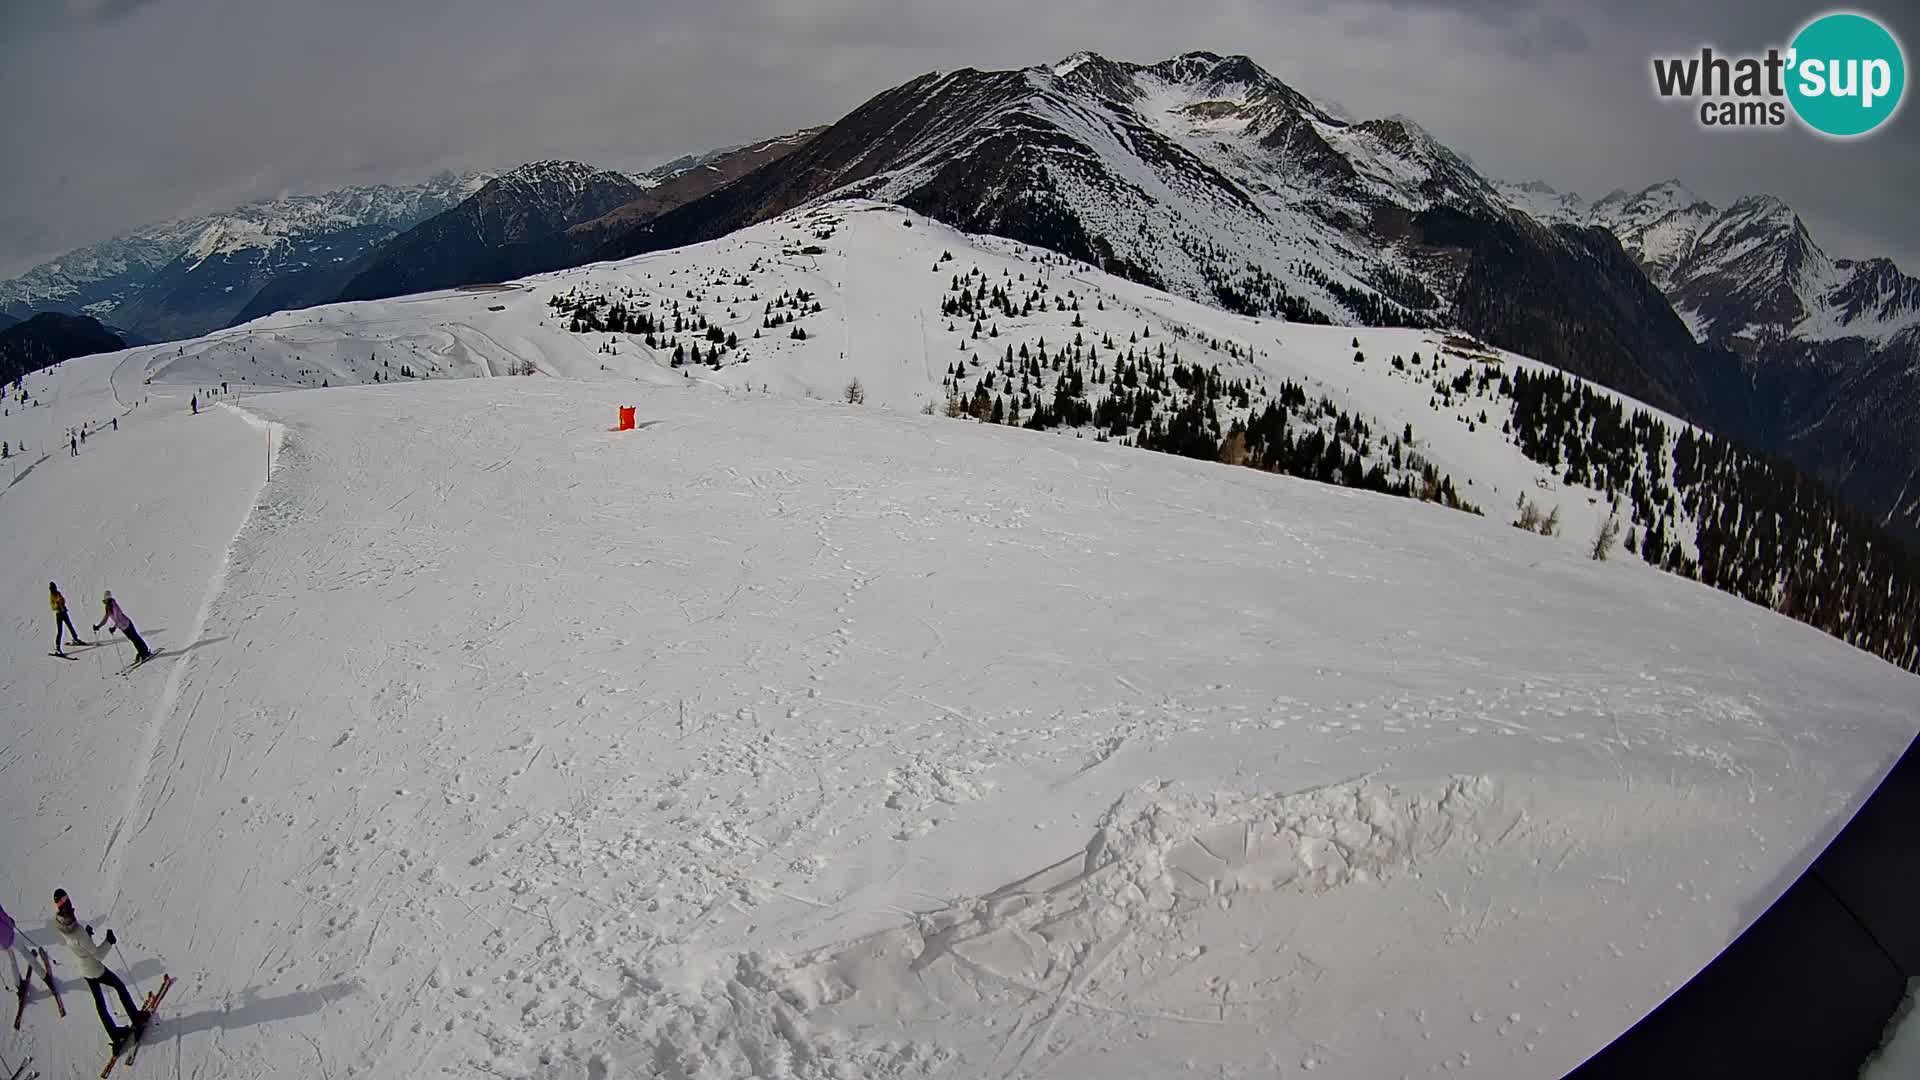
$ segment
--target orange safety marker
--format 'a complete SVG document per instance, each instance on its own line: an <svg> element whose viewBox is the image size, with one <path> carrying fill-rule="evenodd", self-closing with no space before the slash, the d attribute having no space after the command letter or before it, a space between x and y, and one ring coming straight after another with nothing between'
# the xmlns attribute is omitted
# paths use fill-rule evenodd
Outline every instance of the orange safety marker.
<svg viewBox="0 0 1920 1080"><path fill-rule="evenodd" d="M635 407L623 406L619 408L617 430L622 431L632 430L636 427Z"/></svg>

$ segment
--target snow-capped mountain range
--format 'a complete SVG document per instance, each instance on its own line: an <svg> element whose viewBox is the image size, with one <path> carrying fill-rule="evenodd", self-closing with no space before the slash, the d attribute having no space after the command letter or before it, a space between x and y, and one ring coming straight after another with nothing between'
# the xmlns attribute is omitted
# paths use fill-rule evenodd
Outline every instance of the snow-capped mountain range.
<svg viewBox="0 0 1920 1080"><path fill-rule="evenodd" d="M1432 319L1445 307L1438 296L1417 290L1399 299L1383 295L1384 280L1396 276L1445 277L1409 253L1367 242L1353 228L1384 203L1421 210L1446 197L1497 205L1498 195L1410 121L1348 125L1244 58L1195 53L1146 67L1082 53L1059 64L1017 71L933 73L880 95L837 124L773 179L753 212L763 218L814 196L853 195L959 212L976 220L953 223L1044 234L1035 219L1062 208L1076 220L1047 245L1198 299L1219 302L1223 292L1247 292L1245 304L1351 321L1357 305L1372 301L1403 322ZM1256 284L1285 279L1291 287L1270 296Z"/></svg>
<svg viewBox="0 0 1920 1080"><path fill-rule="evenodd" d="M1549 229L1509 210L1499 190L1462 158L1404 116L1353 123L1242 57L1195 52L1146 66L1082 53L1060 63L1018 70L934 72L879 94L789 156L637 229L597 252L608 259L709 239L813 201L852 196L897 202L959 227L1034 243L1175 293L1236 311L1346 324L1456 326L1675 410L1708 398L1711 376L1686 326L1610 236L1570 226Z"/></svg>
<svg viewBox="0 0 1920 1080"><path fill-rule="evenodd" d="M1920 614L1915 564L1813 483L1659 406L1717 409L1715 372L1869 375L1889 347L1785 339L1746 360L1702 345L1660 289L1715 224L1643 234L1635 255L1585 218L1544 225L1408 120L1350 121L1231 59L1198 53L1148 68L1085 55L1029 72L938 74L620 236L638 254L495 283L276 313L190 339L66 361L9 389L0 432L13 474L0 524L10 596L114 587L162 651L154 665L115 679L115 639L56 659L26 630L0 639L19 717L87 716L91 722L17 724L0 872L74 884L90 919L120 926L136 993L166 969L184 973L168 1049L180 1074L790 1077L1564 1075L1691 979L1799 877L1913 738ZM603 188L656 192L708 165L654 183L539 162L401 235L471 222L485 242L374 249L474 254L592 210ZM23 991L17 1054L93 1063L101 1037ZM1734 220L1713 243L1761 258ZM1538 340L1554 365L1498 344Z"/></svg>
<svg viewBox="0 0 1920 1080"><path fill-rule="evenodd" d="M581 221L592 219L643 196L648 187L629 175L579 162L550 160L525 164L493 179L460 204L412 228L349 268L350 277L321 299L374 299L501 278L488 266L501 248L551 235Z"/></svg>
<svg viewBox="0 0 1920 1080"><path fill-rule="evenodd" d="M1499 185L1405 117L1352 121L1240 57L1197 52L1146 66L1082 53L1056 64L1011 71L938 71L879 94L787 157L632 231L596 253L611 259L713 238L796 207L849 195L897 202L964 229L1031 242L1185 296L1238 311L1348 324L1458 327L1794 459L1890 526L1920 537L1920 444L1877 411L1887 402L1920 403L1907 280L1889 264L1828 261L1789 210L1763 199L1714 212L1677 186L1593 204L1537 186ZM1750 327L1798 327L1760 355L1739 349L1741 340L1768 340Z"/></svg>
<svg viewBox="0 0 1920 1080"><path fill-rule="evenodd" d="M852 196L894 201L966 230L1020 239L1228 310L1345 325L1455 326L1795 459L1890 525L1920 536L1920 447L1874 410L1889 402L1920 406L1920 284L1885 260L1831 260L1786 205L1762 195L1717 208L1675 182L1592 201L1542 185L1496 182L1405 116L1358 121L1280 81L1246 57L1196 52L1148 65L1088 54L1020 70L935 72L880 94L828 128L679 160L635 176L560 161L524 166L396 237L337 234L349 252L313 257L246 292L205 268L259 240L245 223L137 235L103 257L64 260L68 294L91 289L95 312L141 336L172 337L208 326L179 318L177 310L224 312L232 322L329 301L491 281L707 240L805 204ZM160 254L178 264L166 287L129 288Z"/></svg>
<svg viewBox="0 0 1920 1080"><path fill-rule="evenodd" d="M1740 357L1740 376L1719 386L1699 418L1728 433L1793 458L1887 526L1911 539L1920 537L1920 434L1912 418L1920 414L1920 281L1885 258L1850 260L1829 257L1791 207L1773 196L1751 194L1720 208L1671 179L1636 193L1614 192L1594 203L1539 183L1502 186L1510 203L1544 221L1600 225L1615 233L1703 344L1731 350Z"/></svg>
<svg viewBox="0 0 1920 1080"><path fill-rule="evenodd" d="M89 314L143 337L158 339L191 336L226 324L267 280L314 266L352 259L399 232L464 200L492 177L485 173L442 174L418 185L350 187L320 194L294 194L247 204L230 210L150 227L72 252L0 285L0 308L20 318L33 311L52 310Z"/></svg>
<svg viewBox="0 0 1920 1080"><path fill-rule="evenodd" d="M1883 344L1920 326L1920 280L1902 273L1889 259L1831 259L1790 206L1772 195L1748 195L1722 208L1696 195L1677 180L1669 180L1633 194L1617 191L1593 202L1538 182L1500 185L1509 203L1545 222L1599 225L1613 232L1703 341L1724 344L1751 355L1783 340L1826 341L1852 337Z"/></svg>
<svg viewBox="0 0 1920 1080"><path fill-rule="evenodd" d="M489 184L460 205L385 243L342 276L296 297L279 288L263 294L249 315L344 299L378 299L427 289L501 281L585 262L608 237L715 190L751 170L785 156L812 137L813 131L801 131L769 140L685 157L639 175L628 175L577 162L540 162L520 167Z"/></svg>
<svg viewBox="0 0 1920 1080"><path fill-rule="evenodd" d="M446 173L417 185L357 187L257 201L220 213L155 225L66 254L0 285L0 313L15 321L42 310L85 313L129 331L133 338L171 341L281 310L332 301L363 275L357 289L367 295L394 295L406 290L572 264L575 248L589 252L605 240L602 231L627 228L707 192L801 144L813 130L767 140L684 156L643 172L622 172L575 161L541 160L504 172ZM540 240L536 267L486 257L499 249L529 245ZM451 219L414 238L405 234L465 205L466 219ZM577 225L585 231L561 244L559 234Z"/></svg>

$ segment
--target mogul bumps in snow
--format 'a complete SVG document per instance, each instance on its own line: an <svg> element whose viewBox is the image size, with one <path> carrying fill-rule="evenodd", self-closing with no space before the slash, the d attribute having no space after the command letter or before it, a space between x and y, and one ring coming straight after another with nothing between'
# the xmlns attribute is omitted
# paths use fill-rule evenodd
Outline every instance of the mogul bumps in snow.
<svg viewBox="0 0 1920 1080"><path fill-rule="evenodd" d="M71 899L63 888L54 891L55 928L78 960L81 974L88 985L98 1014L116 1056L140 1035L150 1014L139 1008L122 980L104 964L102 957L116 942L115 934L109 929L101 943L93 942L92 926L82 926L76 919ZM114 989L131 1026L121 1026L114 1023L107 1007L103 986Z"/></svg>
<svg viewBox="0 0 1920 1080"><path fill-rule="evenodd" d="M110 624L124 636L136 649L135 665L142 663L151 658L153 654L137 631L133 623L120 607L109 590L103 596L103 618L92 627L96 632L104 625Z"/></svg>

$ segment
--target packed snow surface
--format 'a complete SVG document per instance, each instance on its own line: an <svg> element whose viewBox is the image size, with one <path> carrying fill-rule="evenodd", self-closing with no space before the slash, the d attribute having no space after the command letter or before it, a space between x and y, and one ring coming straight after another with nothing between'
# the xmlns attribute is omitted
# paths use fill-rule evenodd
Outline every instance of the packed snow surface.
<svg viewBox="0 0 1920 1080"><path fill-rule="evenodd" d="M140 990L180 978L139 1065L200 1077L1542 1076L1562 1074L1661 1001L1762 912L1847 820L1915 734L1913 677L1798 623L1627 559L1602 564L1489 517L1108 444L798 395L833 378L830 353L783 348L699 379L534 320L484 322L496 302L543 314L549 286L324 309L180 345L73 361L27 380L39 405L9 409L0 437L32 446L0 502L11 625L0 675L4 902L42 942L50 889L66 886L94 927L119 931L121 970ZM296 362L359 364L358 347L407 335L488 357L532 356L549 375L251 393L187 413L187 394L243 365L292 386ZM902 326L861 318L845 287L812 335L910 409L924 369ZM67 1021L36 997L13 1047L54 1076L98 1067L105 1043L66 961ZM84 631L109 587L162 656L122 679L119 642L52 659L47 580L59 580ZM903 299L925 259L895 269L829 253L819 274ZM1386 410L1394 384L1372 364L1325 375ZM1454 467L1515 483L1497 449L1462 437ZM49 448L66 426L118 417L76 457ZM1319 363L1303 327L1261 363ZM639 430L609 431L619 405L637 406Z"/></svg>

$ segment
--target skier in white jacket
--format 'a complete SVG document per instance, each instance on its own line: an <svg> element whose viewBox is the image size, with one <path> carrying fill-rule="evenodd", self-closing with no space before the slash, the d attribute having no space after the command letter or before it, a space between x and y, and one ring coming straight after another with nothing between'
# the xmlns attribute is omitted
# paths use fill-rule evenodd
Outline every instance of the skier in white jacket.
<svg viewBox="0 0 1920 1080"><path fill-rule="evenodd" d="M81 975L88 984L98 1014L116 1054L127 1044L129 1036L136 1036L146 1025L149 1015L138 1007L123 981L106 966L102 959L117 941L110 928L100 943L93 942L92 926L82 926L75 917L72 901L63 888L54 891L55 928L78 961ZM102 988L103 984L114 989L131 1024L131 1028L116 1025L110 1016Z"/></svg>

